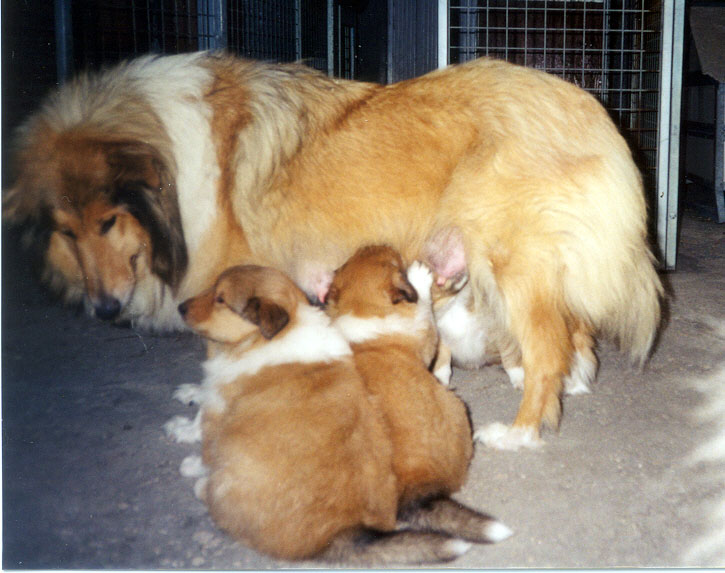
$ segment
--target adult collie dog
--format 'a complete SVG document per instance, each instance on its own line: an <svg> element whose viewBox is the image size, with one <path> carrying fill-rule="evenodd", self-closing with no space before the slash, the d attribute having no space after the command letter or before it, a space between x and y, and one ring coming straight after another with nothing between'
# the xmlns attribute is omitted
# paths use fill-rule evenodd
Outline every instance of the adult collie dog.
<svg viewBox="0 0 725 573"><path fill-rule="evenodd" d="M525 375L522 403L511 432L501 441L536 443L542 422L557 427L563 381L581 355L594 372L594 337L613 338L637 360L646 357L659 322L661 287L647 242L646 211L641 179L625 142L601 105L581 89L544 73L485 58L389 86L331 79L301 65L273 65L217 54L199 53L165 57L142 57L97 75L85 75L55 92L19 132L16 185L4 195L5 219L27 223L34 245L43 245L45 280L68 301L83 299L98 317L160 329L182 328L177 303L209 287L222 269L237 263L258 263L284 270L308 293L323 299L333 272L363 244L386 244L400 251L407 265L419 256L439 229L454 226L462 235L475 312L487 314L519 355Z"/></svg>

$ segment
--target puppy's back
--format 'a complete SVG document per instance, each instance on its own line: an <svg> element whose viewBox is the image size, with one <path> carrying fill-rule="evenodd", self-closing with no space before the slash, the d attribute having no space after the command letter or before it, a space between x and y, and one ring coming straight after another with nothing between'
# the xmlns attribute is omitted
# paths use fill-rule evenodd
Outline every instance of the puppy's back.
<svg viewBox="0 0 725 573"><path fill-rule="evenodd" d="M309 557L319 552L340 532L362 525L384 531L394 529L397 504L395 477L391 471L391 446L384 432L380 416L371 406L361 380L349 359L329 363L291 364L266 368L256 374L222 389L227 407L223 414L207 414L204 424L204 462L212 468L206 491L206 499L212 516L221 527L259 549L278 557L296 559Z"/></svg>
<svg viewBox="0 0 725 573"><path fill-rule="evenodd" d="M413 348L402 339L394 340L389 336L354 346L356 363L369 391L379 398L380 407L384 414L394 452L393 464L401 493L401 506L411 500L435 494L448 495L458 490L465 481L473 450L470 420L465 404L451 391L442 386L426 368Z"/></svg>

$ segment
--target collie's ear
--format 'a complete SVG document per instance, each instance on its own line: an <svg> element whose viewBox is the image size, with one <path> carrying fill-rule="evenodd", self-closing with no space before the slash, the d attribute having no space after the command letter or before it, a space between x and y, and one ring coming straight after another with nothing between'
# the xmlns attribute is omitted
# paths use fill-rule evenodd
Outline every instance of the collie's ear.
<svg viewBox="0 0 725 573"><path fill-rule="evenodd" d="M403 271L396 271L393 276L392 285L390 291L391 301L394 305L404 301L415 303L418 299L418 294L416 290L408 280L407 277Z"/></svg>
<svg viewBox="0 0 725 573"><path fill-rule="evenodd" d="M22 223L33 216L38 207L38 198L27 192L23 185L18 184L14 187L2 191L2 220L13 225Z"/></svg>
<svg viewBox="0 0 725 573"><path fill-rule="evenodd" d="M188 255L183 230L175 182L170 169L155 150L147 145L139 143L115 143L108 146L108 162L113 174L113 187L111 191L111 199L113 203L125 206L129 211L150 234L152 245L152 259L151 270L174 289L180 284L188 265Z"/></svg>
<svg viewBox="0 0 725 573"><path fill-rule="evenodd" d="M271 339L286 326L289 321L289 315L282 307L274 303L263 298L253 297L248 300L246 305L240 314L243 317L259 327L262 334L266 339Z"/></svg>

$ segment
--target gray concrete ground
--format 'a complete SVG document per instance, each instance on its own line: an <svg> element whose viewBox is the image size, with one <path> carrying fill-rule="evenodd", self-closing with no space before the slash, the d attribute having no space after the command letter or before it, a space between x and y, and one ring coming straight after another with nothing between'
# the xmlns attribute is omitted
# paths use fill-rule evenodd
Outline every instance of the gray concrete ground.
<svg viewBox="0 0 725 573"><path fill-rule="evenodd" d="M291 565L273 561L233 541L217 530L193 492L191 481L179 475L179 464L195 447L170 442L161 427L173 414L193 414L192 408L171 399L178 384L199 381L203 345L189 334L160 337L104 324L53 303L34 282L24 257L16 253L14 237L5 233L2 282L3 568L133 569L182 568L271 568ZM647 368L641 373L605 344L600 348L601 366L594 394L567 398L560 433L545 435L547 445L539 451L497 452L477 447L468 482L458 499L494 514L515 530L515 536L495 546L477 546L450 566L463 568L664 566L725 564L725 505L724 483L725 433L707 449L694 453L712 438L725 414L724 370L718 366L725 358L725 227L684 217L678 273L668 275L674 294L667 327ZM469 405L475 424L512 420L520 398L500 369L493 367L475 371L455 370L452 384Z"/></svg>

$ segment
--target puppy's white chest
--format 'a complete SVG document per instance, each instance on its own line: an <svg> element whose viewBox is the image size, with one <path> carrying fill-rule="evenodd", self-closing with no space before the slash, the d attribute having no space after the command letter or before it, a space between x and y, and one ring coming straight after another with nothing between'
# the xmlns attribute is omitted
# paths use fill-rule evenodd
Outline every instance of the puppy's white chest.
<svg viewBox="0 0 725 573"><path fill-rule="evenodd" d="M436 321L441 339L450 349L454 364L466 367L478 367L494 359L497 354L496 349L489 348L492 328L492 320L481 313L473 313L468 308L471 292L470 287L466 286L463 290L443 307L435 311Z"/></svg>

